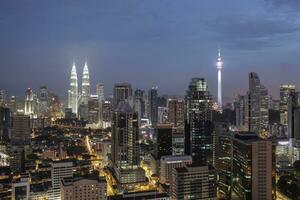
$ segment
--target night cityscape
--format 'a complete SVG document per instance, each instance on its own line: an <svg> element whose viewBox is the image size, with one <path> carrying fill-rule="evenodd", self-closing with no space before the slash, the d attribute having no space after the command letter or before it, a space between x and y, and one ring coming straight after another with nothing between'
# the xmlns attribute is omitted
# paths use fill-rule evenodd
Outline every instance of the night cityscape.
<svg viewBox="0 0 300 200"><path fill-rule="evenodd" d="M253 0L249 1L185 0L103 0L73 1L1 0L0 8L0 200L231 200L300 200L300 81L299 76L300 0Z"/></svg>

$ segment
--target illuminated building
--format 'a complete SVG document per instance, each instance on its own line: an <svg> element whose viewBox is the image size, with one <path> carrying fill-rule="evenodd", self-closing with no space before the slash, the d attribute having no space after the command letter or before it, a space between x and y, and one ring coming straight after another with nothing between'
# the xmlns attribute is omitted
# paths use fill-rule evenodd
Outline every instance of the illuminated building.
<svg viewBox="0 0 300 200"><path fill-rule="evenodd" d="M193 158L193 162L201 163L205 165L212 162L213 146L213 135L212 112L212 98L208 89L206 81L202 78L193 78L190 83L187 91L186 98L185 103L186 101L185 136L185 145L186 149L185 151L187 155L191 155Z"/></svg>
<svg viewBox="0 0 300 200"><path fill-rule="evenodd" d="M89 96L90 96L90 89L89 72L88 67L86 61L83 69L82 80L82 90L81 99L81 103L83 103L87 105Z"/></svg>
<svg viewBox="0 0 300 200"><path fill-rule="evenodd" d="M112 116L112 109L113 111L112 103L110 99L106 99L103 103L102 105L103 113L103 128L109 127L111 126Z"/></svg>
<svg viewBox="0 0 300 200"><path fill-rule="evenodd" d="M120 101L129 100L132 96L132 88L130 83L117 83L116 85L115 83L113 94L113 108L116 109Z"/></svg>
<svg viewBox="0 0 300 200"><path fill-rule="evenodd" d="M185 151L185 138L184 129L182 128L173 128L172 135L172 155L177 156L184 155Z"/></svg>
<svg viewBox="0 0 300 200"><path fill-rule="evenodd" d="M153 87L149 90L148 95L148 102L149 110L148 108L149 114L149 118L151 123L153 127L155 127L158 121L158 89L157 87Z"/></svg>
<svg viewBox="0 0 300 200"><path fill-rule="evenodd" d="M208 166L198 166L193 164L191 165L186 165L182 167L178 168L174 168L173 170L170 195L172 200L186 200L184 199L199 200L216 199L216 187L215 183L216 181L216 177L215 170Z"/></svg>
<svg viewBox="0 0 300 200"><path fill-rule="evenodd" d="M217 129L218 130L216 134L216 162L215 166L217 170L218 174L218 179L217 183L218 187L218 193L222 198L227 199L231 199L231 195L232 173L232 137L233 133L232 132L221 130L223 129L222 127Z"/></svg>
<svg viewBox="0 0 300 200"><path fill-rule="evenodd" d="M295 93L295 89L296 89L295 85L289 84L284 84L280 85L280 118L281 124L288 126L288 104L290 97L294 95Z"/></svg>
<svg viewBox="0 0 300 200"><path fill-rule="evenodd" d="M155 190L153 190L149 191L133 192L124 193L120 195L110 196L109 195L108 200L144 200L168 200L170 199L168 194L166 193L162 193Z"/></svg>
<svg viewBox="0 0 300 200"><path fill-rule="evenodd" d="M98 124L99 122L99 115L100 109L99 111L100 107L99 105L100 103L98 97L98 95L90 95L89 99L88 100L88 106L87 104L88 110L88 122L91 124L95 124L100 125ZM101 115L102 117L102 114Z"/></svg>
<svg viewBox="0 0 300 200"><path fill-rule="evenodd" d="M118 180L122 187L126 187L136 183L140 183L145 181L145 174L144 170L139 167L140 158L139 153L139 136L138 115L131 107L128 102L120 101L118 107L114 111L112 129L112 161L114 168L115 174Z"/></svg>
<svg viewBox="0 0 300 200"><path fill-rule="evenodd" d="M46 116L50 114L49 105L50 107L49 102L49 94L48 90L46 86L42 86L39 91L38 93L39 107L39 111L38 115L39 117L42 116L42 117Z"/></svg>
<svg viewBox="0 0 300 200"><path fill-rule="evenodd" d="M84 199L89 200L87 199L94 200L106 200L107 198L107 186L106 179L103 177L80 177L76 178L63 178L61 182L61 200L80 200Z"/></svg>
<svg viewBox="0 0 300 200"><path fill-rule="evenodd" d="M72 112L76 114L77 114L78 110L78 84L76 68L75 64L74 62L72 68L71 72L70 83L70 88L68 92L68 108L72 108Z"/></svg>
<svg viewBox="0 0 300 200"><path fill-rule="evenodd" d="M171 179L172 177L172 173L174 168L178 168L183 166L186 164L192 164L192 157L183 155L184 156L162 156L160 160L160 183L165 184L170 184Z"/></svg>
<svg viewBox="0 0 300 200"><path fill-rule="evenodd" d="M235 199L235 198L248 200L255 199L262 199L271 200L276 198L275 166L275 149L273 149L272 141L260 139L256 134L249 132L242 132L234 135L232 142L233 146L232 153L233 157L232 164L232 198Z"/></svg>
<svg viewBox="0 0 300 200"><path fill-rule="evenodd" d="M64 178L72 178L73 176L73 163L69 161L53 161L52 163L51 170L52 188L50 198L50 200L61 200L61 182L63 179Z"/></svg>
<svg viewBox="0 0 300 200"><path fill-rule="evenodd" d="M34 94L32 90L33 89L28 88L25 93L24 112L24 114L30 116L31 118L35 117L36 107L36 103L34 98Z"/></svg>
<svg viewBox="0 0 300 200"><path fill-rule="evenodd" d="M223 63L222 61L220 49L218 51L218 56L216 65L218 70L218 111L222 113L223 108L222 105L222 79L221 72L223 68Z"/></svg>
<svg viewBox="0 0 300 200"><path fill-rule="evenodd" d="M98 106L99 104L98 117L98 126L99 128L103 128L103 120L104 122L103 115L103 104L105 99L104 92L104 84L102 83L98 83L96 89L99 103Z"/></svg>
<svg viewBox="0 0 300 200"><path fill-rule="evenodd" d="M168 107L168 122L173 124L176 127L183 127L184 125L184 102L183 100L173 99L168 99L168 103L167 101Z"/></svg>
<svg viewBox="0 0 300 200"><path fill-rule="evenodd" d="M266 88L262 85L260 84L260 80L258 75L256 73L252 72L249 75L249 84L248 99L246 109L247 114L246 115L246 120L248 128L249 131L258 133L259 134L266 130L268 130L269 120L268 92Z"/></svg>

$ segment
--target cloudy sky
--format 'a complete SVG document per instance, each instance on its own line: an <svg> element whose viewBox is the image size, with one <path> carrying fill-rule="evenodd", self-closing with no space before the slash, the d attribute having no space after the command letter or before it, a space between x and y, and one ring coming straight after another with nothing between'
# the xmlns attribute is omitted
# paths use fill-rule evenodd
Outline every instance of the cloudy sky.
<svg viewBox="0 0 300 200"><path fill-rule="evenodd" d="M10 94L23 96L25 89L29 87L36 89L43 85L47 85L49 89L55 92L65 99L69 83L69 79L72 62L76 62L78 74L81 77L84 61L88 62L93 92L97 82L104 81L106 94L110 95L114 83L126 81L132 83L133 87L146 89L157 85L161 94L184 94L190 79L194 77L204 77L208 82L210 90L215 94L217 90L217 74L215 63L218 47L221 47L224 62L223 81L224 96L231 97L238 93L245 93L248 86L248 73L254 71L259 74L262 82L269 90L272 95L278 96L280 83L294 83L300 88L300 9L300 0L294 0L180 0L109 0L67 1L57 0L41 1L37 0L33 1L0 0L0 88L8 90Z"/></svg>

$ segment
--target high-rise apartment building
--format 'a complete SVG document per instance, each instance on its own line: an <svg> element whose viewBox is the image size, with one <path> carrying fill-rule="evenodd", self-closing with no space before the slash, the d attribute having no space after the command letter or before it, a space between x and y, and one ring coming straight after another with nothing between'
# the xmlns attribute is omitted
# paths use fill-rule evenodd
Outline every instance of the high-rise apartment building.
<svg viewBox="0 0 300 200"><path fill-rule="evenodd" d="M187 91L185 103L186 103L185 113L186 117L185 120L185 140L186 154L193 156L193 162L204 164L210 163L212 162L213 146L213 134L212 111L212 98L208 89L206 81L202 78L193 78L190 83Z"/></svg>
<svg viewBox="0 0 300 200"><path fill-rule="evenodd" d="M140 159L139 152L139 136L138 115L126 101L120 101L116 109L114 110L112 126L112 162L114 166L114 170L117 178L119 182L122 186L131 184L138 183L145 181L145 174L143 170L139 166Z"/></svg>

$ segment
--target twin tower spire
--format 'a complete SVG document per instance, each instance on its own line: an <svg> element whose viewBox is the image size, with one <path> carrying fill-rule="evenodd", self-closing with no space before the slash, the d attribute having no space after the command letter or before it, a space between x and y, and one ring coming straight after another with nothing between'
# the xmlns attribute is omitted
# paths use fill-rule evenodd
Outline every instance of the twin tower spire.
<svg viewBox="0 0 300 200"><path fill-rule="evenodd" d="M78 104L85 103L83 104L87 104L88 103L88 99L90 95L90 89L89 72L88 67L86 61L83 69L82 80L82 94L78 93L78 83L77 72L75 62L73 62L72 70L71 71L70 84L70 88L68 91L68 108L71 108L73 113L77 114L78 110Z"/></svg>

